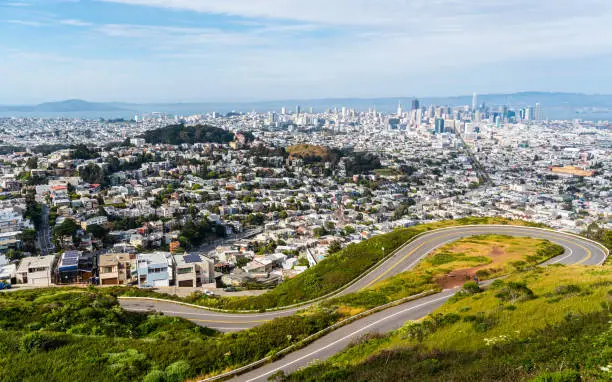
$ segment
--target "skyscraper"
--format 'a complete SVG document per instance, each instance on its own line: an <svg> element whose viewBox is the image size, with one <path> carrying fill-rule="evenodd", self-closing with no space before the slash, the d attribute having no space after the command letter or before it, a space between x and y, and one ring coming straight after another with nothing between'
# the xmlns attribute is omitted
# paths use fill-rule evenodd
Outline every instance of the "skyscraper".
<svg viewBox="0 0 612 382"><path fill-rule="evenodd" d="M535 107L534 116L535 121L541 121L544 119L543 116L542 109L540 103L536 103Z"/></svg>
<svg viewBox="0 0 612 382"><path fill-rule="evenodd" d="M412 108L410 109L415 110L420 109L420 103L418 99L414 99L413 101L412 99L412 106L411 104Z"/></svg>
<svg viewBox="0 0 612 382"><path fill-rule="evenodd" d="M435 128L434 133L437 134L443 133L445 132L444 119L440 118L436 118L435 121Z"/></svg>
<svg viewBox="0 0 612 382"><path fill-rule="evenodd" d="M473 93L472 104L472 111L475 111L477 109L478 105L478 97L477 93Z"/></svg>
<svg viewBox="0 0 612 382"><path fill-rule="evenodd" d="M298 105L296 107L296 114L299 115L301 114L301 107L302 106Z"/></svg>
<svg viewBox="0 0 612 382"><path fill-rule="evenodd" d="M528 107L525 108L524 115L524 120L529 121L534 119L534 115L533 108L528 106Z"/></svg>
<svg viewBox="0 0 612 382"><path fill-rule="evenodd" d="M397 114L398 116L402 116L403 112L401 104L401 101L398 101L398 105Z"/></svg>

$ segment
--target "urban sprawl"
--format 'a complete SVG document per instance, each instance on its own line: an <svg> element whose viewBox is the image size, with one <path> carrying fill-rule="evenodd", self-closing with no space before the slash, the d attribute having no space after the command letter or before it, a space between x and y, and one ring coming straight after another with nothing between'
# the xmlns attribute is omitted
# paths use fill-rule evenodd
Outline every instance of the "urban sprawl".
<svg viewBox="0 0 612 382"><path fill-rule="evenodd" d="M518 108L482 105L475 95L472 105L460 107L420 106L418 99L390 114L341 107L318 113L297 107L265 112L170 116L158 113L122 120L0 118L1 153L0 158L0 282L33 286L78 284L133 285L177 293L179 289L223 293L274 286L306 270L345 246L399 228L425 222L473 216L495 216L536 222L578 234L594 224L611 229L612 139L608 122L545 121L540 105Z"/></svg>

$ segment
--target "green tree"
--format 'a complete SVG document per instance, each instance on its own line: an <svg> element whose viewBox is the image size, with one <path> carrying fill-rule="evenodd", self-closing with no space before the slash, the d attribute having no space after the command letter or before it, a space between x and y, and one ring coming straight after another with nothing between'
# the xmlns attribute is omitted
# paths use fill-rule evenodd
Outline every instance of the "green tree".
<svg viewBox="0 0 612 382"><path fill-rule="evenodd" d="M100 239L104 239L107 235L109 231L102 226L100 225L88 225L86 231L88 233L92 234L95 238Z"/></svg>
<svg viewBox="0 0 612 382"><path fill-rule="evenodd" d="M331 254L335 253L341 250L342 248L342 247L339 241L333 241L329 244L328 249L328 253Z"/></svg>
<svg viewBox="0 0 612 382"><path fill-rule="evenodd" d="M37 169L38 167L38 158L36 157L31 157L27 159L26 163L26 167L30 169Z"/></svg>
<svg viewBox="0 0 612 382"><path fill-rule="evenodd" d="M92 184L100 184L104 182L104 173L103 169L99 166L90 162L88 165L80 169L79 172L80 177L86 182Z"/></svg>
<svg viewBox="0 0 612 382"><path fill-rule="evenodd" d="M27 229L22 232L21 237L22 242L24 247L24 250L28 252L36 252L37 230Z"/></svg>
<svg viewBox="0 0 612 382"><path fill-rule="evenodd" d="M71 236L73 239L76 235L76 234L80 227L78 225L74 220L70 219L66 219L60 224L55 227L53 231L53 240L57 243L60 238L66 236Z"/></svg>

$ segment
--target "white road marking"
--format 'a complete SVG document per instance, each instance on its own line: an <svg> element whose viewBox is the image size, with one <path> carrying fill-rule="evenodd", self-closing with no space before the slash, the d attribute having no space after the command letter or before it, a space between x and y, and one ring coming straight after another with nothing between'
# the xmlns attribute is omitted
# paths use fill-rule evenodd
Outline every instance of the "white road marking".
<svg viewBox="0 0 612 382"><path fill-rule="evenodd" d="M442 297L408 308L385 317L366 326L354 332L319 349L275 369L266 373L260 375L254 378L247 380L249 382L259 379L276 372L284 368L320 352L340 342L345 341L349 338L353 337L357 334L362 332L368 329L373 326L377 325L384 321L412 310L440 301L445 300L451 297L451 295Z"/></svg>

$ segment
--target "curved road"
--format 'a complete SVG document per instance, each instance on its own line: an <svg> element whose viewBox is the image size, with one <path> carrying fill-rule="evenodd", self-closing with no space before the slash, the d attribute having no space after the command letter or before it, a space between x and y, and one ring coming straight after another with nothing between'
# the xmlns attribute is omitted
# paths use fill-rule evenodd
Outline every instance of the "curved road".
<svg viewBox="0 0 612 382"><path fill-rule="evenodd" d="M516 236L527 236L547 240L565 247L565 254L544 263L599 265L605 261L607 253L603 247L583 238L558 232L533 228L503 225L497 226L484 225L480 226L462 226L430 231L404 246L388 259L345 290L335 296L351 293L367 287L379 281L411 269L436 248L464 237L485 234L500 234ZM452 289L394 307L355 321L324 336L309 345L274 362L237 377L241 381L264 381L272 374L280 370L290 373L315 360L323 360L343 349L352 341L366 333L375 332L387 332L401 327L405 322L426 316L441 305L457 291ZM235 331L253 327L275 318L290 315L309 306L264 313L241 314L223 313L167 302L138 299L120 299L121 305L128 311L158 311L171 316L180 316L200 325L223 331Z"/></svg>

